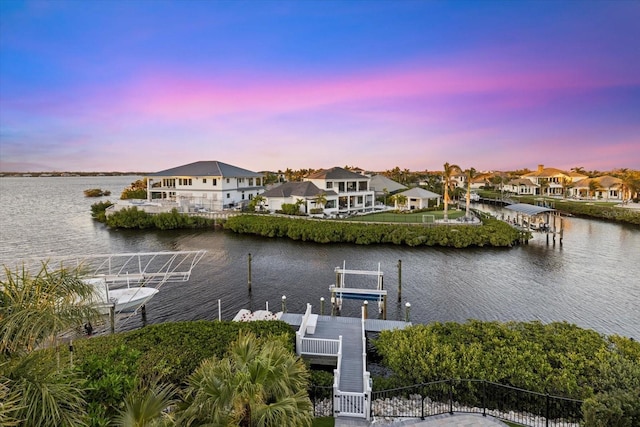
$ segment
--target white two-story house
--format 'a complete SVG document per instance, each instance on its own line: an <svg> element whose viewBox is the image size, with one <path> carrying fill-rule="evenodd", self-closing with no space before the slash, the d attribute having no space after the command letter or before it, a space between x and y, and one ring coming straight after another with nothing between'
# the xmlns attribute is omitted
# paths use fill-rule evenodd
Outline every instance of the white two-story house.
<svg viewBox="0 0 640 427"><path fill-rule="evenodd" d="M371 179L369 176L354 172L338 167L334 167L330 169L324 169L313 173L303 180L311 182L318 188L325 191L334 191L337 195L337 209L339 214L348 214L373 210L375 205L375 191L369 187Z"/></svg>
<svg viewBox="0 0 640 427"><path fill-rule="evenodd" d="M240 208L264 190L262 174L217 161L199 161L147 175L148 201L165 200L177 202L182 211L220 211L226 209Z"/></svg>
<svg viewBox="0 0 640 427"><path fill-rule="evenodd" d="M261 195L266 198L266 207L273 212L279 210L284 202L289 204L299 202L301 212L310 213L313 209L322 208L323 213L327 215L344 215L373 210L375 202L375 192L370 186L371 177L338 167L326 170L321 170L311 174L301 182L293 182L285 183L268 190ZM319 203L319 199L324 199L324 203Z"/></svg>

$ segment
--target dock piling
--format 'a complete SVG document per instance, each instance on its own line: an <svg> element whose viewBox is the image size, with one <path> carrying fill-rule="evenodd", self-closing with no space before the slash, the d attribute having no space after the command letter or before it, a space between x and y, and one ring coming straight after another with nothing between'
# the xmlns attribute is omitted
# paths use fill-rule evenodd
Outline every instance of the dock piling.
<svg viewBox="0 0 640 427"><path fill-rule="evenodd" d="M398 302L400 302L402 298L402 261L398 259Z"/></svg>
<svg viewBox="0 0 640 427"><path fill-rule="evenodd" d="M249 253L248 256L248 291L251 292L252 288L252 264L251 266L252 260L251 253Z"/></svg>

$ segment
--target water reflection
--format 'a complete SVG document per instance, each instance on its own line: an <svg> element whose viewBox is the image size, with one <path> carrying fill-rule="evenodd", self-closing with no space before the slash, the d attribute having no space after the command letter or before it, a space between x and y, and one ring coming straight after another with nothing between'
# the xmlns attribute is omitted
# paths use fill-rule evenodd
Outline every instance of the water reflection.
<svg viewBox="0 0 640 427"><path fill-rule="evenodd" d="M174 320L217 319L219 298L222 302L222 317L230 320L241 308L264 309L266 301L271 308L280 309L282 295L286 295L288 312L302 312L309 301L318 312L321 296L328 300L325 312L329 313L329 286L335 282L334 268L346 261L348 269L375 270L380 262L388 295L388 319L404 319L404 303L411 302L411 318L414 322L482 320L516 320L567 321L606 333L615 333L640 338L640 284L640 263L634 260L640 252L640 228L577 218L565 218L564 244L547 244L543 234L537 233L529 244L508 249L476 248L461 250L442 248L413 248L394 246L327 245L238 235L217 231L173 232L108 230L90 219L89 209L94 200L84 198L82 191L87 188L106 188L117 194L135 178L93 177L43 180L23 178L21 182L0 180L0 260L4 263L25 257L90 253L94 254L175 250L207 250L207 254L196 268L189 283L165 284L158 295L147 305L147 321L151 323ZM342 315L359 316L361 301L348 301ZM252 293L248 292L247 256L252 253ZM402 260L402 300L398 302L398 260ZM141 326L140 316L135 316L124 327L131 328Z"/></svg>

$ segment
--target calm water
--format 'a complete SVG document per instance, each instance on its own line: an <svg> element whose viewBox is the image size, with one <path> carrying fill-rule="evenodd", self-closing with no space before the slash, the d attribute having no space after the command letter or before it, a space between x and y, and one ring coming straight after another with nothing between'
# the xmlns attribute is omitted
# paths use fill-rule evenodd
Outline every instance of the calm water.
<svg viewBox="0 0 640 427"><path fill-rule="evenodd" d="M0 178L0 263L12 265L21 258L149 251L206 249L207 254L195 269L189 283L165 284L158 295L147 305L147 320L151 323L174 320L217 319L217 301L221 298L223 319L231 319L240 308L262 309L267 301L271 309L280 310L281 295L286 295L288 311L302 312L309 301L318 313L321 296L329 300L329 286L335 282L334 268L346 261L347 268L373 270L380 264L385 276L385 286L389 291L389 319L403 319L405 302L411 302L411 320L415 322L481 320L517 320L566 321L609 334L615 333L640 339L640 228L568 217L563 247L552 246L540 235L529 244L509 249L481 249L459 250L386 246L325 245L233 235L223 232L149 232L111 231L90 219L90 205L96 201L118 198L123 188L138 178L131 177ZM83 189L98 188L112 190L112 196L99 199L84 198ZM247 292L247 253L252 253L253 292ZM402 260L403 302L397 303L398 260ZM358 315L360 302L346 300L343 315ZM141 326L137 315L126 324L126 329Z"/></svg>

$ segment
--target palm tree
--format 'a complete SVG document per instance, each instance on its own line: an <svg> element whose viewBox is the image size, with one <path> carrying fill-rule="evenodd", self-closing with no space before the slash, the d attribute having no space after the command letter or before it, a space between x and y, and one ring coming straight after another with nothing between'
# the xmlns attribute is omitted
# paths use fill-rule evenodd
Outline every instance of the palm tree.
<svg viewBox="0 0 640 427"><path fill-rule="evenodd" d="M455 186L453 178L453 174L456 172L461 172L461 168L455 164L451 165L448 162L444 164L443 183L444 218L445 222L448 220L448 206L450 199L449 194L449 190L453 189Z"/></svg>
<svg viewBox="0 0 640 427"><path fill-rule="evenodd" d="M324 208L325 204L326 206L327 200L326 193L323 191L315 197L314 201L317 207Z"/></svg>
<svg viewBox="0 0 640 427"><path fill-rule="evenodd" d="M66 425L85 425L85 404L79 378L72 373L59 370L57 364L41 352L30 353L36 348L48 345L56 346L59 333L100 317L94 305L94 288L80 279L78 269L70 270L64 269L50 270L44 262L39 271L33 275L26 266L13 271L5 266L4 277L0 282L0 353L5 355L9 362L0 374L0 396L4 402L0 406L0 425L10 425L12 419L22 420L20 425L39 426ZM15 401L13 396L19 396L19 401ZM11 402L18 403L12 407Z"/></svg>
<svg viewBox="0 0 640 427"><path fill-rule="evenodd" d="M540 195L544 195L545 191L548 189L550 185L548 180L547 178L543 178L539 180L540 194Z"/></svg>
<svg viewBox="0 0 640 427"><path fill-rule="evenodd" d="M15 419L23 420L20 425L36 427L63 426L80 426L85 425L86 411L86 403L82 397L84 393L81 387L82 379L78 378L75 373L67 371L59 371L54 361L40 352L35 352L10 362L9 367L1 381L5 383L9 394L19 396L17 408L13 410L11 416Z"/></svg>
<svg viewBox="0 0 640 427"><path fill-rule="evenodd" d="M402 194L397 194L393 196L392 197L392 198L395 204L396 209L399 207L406 207L407 201L407 196L406 196Z"/></svg>
<svg viewBox="0 0 640 427"><path fill-rule="evenodd" d="M203 425L238 426L246 427L261 426L267 427L288 425L303 426L310 426L312 418L312 405L307 393L309 374L302 360L288 350L284 341L278 337L267 340L259 340L251 333L241 333L237 341L231 345L227 357L221 360L205 359L189 378L185 398L185 405L180 414L179 424L187 426Z"/></svg>
<svg viewBox="0 0 640 427"><path fill-rule="evenodd" d="M124 401L125 406L118 415L115 420L116 425L124 427L154 427L174 424L174 420L170 413L165 411L178 401L174 398L176 391L174 386L170 384L154 384L150 386L143 386L138 389L131 392Z"/></svg>
<svg viewBox="0 0 640 427"><path fill-rule="evenodd" d="M21 395L20 390L12 390L11 386L12 382L6 377L0 377L0 425L8 427L12 427L20 425L22 420L18 417L18 412L24 408L20 405Z"/></svg>
<svg viewBox="0 0 640 427"><path fill-rule="evenodd" d="M250 203L249 204L249 208L255 211L255 210L257 206L261 212L263 209L263 203L267 200L263 196L259 194L252 198L252 199Z"/></svg>
<svg viewBox="0 0 640 427"><path fill-rule="evenodd" d="M468 218L469 216L470 205L471 191L471 183L472 179L476 176L476 171L474 167L467 169L464 171L466 175L466 184L467 189L466 194L466 210L465 217Z"/></svg>
<svg viewBox="0 0 640 427"><path fill-rule="evenodd" d="M567 198L567 190L573 186L573 181L572 179L567 177L563 177L560 182L562 187L563 194L563 198Z"/></svg>
<svg viewBox="0 0 640 427"><path fill-rule="evenodd" d="M0 280L0 353L10 354L23 351L30 351L41 345L56 345L58 334L95 319L99 318L99 314L92 302L95 294L94 288L80 279L79 269L71 270L64 269L50 270L47 263L43 263L39 271L34 275L24 266L14 272L5 266L5 279Z"/></svg>
<svg viewBox="0 0 640 427"><path fill-rule="evenodd" d="M597 191L602 189L602 188L599 182L594 179L590 179L588 186L589 195L593 198L595 199L595 195Z"/></svg>
<svg viewBox="0 0 640 427"><path fill-rule="evenodd" d="M631 199L634 193L638 192L640 189L640 172L630 171L624 171L623 175L620 178L622 181L619 187L622 194L622 198L623 204Z"/></svg>

